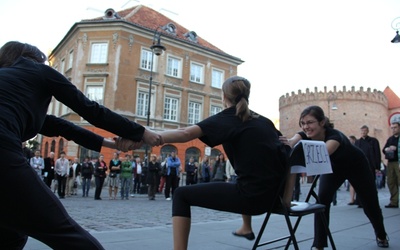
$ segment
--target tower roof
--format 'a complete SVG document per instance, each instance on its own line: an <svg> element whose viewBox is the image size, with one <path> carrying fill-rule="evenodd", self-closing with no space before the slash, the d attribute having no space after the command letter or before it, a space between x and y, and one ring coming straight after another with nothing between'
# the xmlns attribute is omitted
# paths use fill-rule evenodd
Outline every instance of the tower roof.
<svg viewBox="0 0 400 250"><path fill-rule="evenodd" d="M388 108L391 109L400 108L400 99L393 91L388 85L383 92L386 97L387 97L388 101Z"/></svg>

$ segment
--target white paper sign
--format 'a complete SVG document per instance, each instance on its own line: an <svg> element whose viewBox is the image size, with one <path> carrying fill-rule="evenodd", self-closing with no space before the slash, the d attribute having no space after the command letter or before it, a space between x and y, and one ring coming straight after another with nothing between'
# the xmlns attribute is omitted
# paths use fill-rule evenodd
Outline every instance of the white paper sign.
<svg viewBox="0 0 400 250"><path fill-rule="evenodd" d="M304 156L304 162L305 166L303 165L293 165L291 168L291 173L307 173L307 176L310 176L323 174L332 173L332 169L329 154L327 150L325 142L319 141L305 140L301 140L298 146L301 146Z"/></svg>

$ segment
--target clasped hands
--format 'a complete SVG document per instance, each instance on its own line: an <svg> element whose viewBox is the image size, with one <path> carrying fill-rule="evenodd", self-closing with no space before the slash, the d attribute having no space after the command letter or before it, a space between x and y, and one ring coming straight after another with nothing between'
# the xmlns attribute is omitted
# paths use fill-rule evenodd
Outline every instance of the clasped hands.
<svg viewBox="0 0 400 250"><path fill-rule="evenodd" d="M150 146L159 146L163 144L164 144L164 142L160 134L154 132L147 129L145 129L142 140L138 142L132 141L132 140L120 137L115 137L114 140L116 148L121 151L126 152L130 150L134 150L139 148L144 144L146 144Z"/></svg>

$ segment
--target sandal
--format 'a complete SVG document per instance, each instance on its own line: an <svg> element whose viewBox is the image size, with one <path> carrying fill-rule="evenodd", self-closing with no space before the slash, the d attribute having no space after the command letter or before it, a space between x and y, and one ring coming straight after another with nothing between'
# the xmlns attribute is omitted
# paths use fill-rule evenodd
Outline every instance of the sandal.
<svg viewBox="0 0 400 250"><path fill-rule="evenodd" d="M382 240L383 239L379 239L377 236L376 240L377 246L383 248L388 248L389 246L388 239L386 238Z"/></svg>

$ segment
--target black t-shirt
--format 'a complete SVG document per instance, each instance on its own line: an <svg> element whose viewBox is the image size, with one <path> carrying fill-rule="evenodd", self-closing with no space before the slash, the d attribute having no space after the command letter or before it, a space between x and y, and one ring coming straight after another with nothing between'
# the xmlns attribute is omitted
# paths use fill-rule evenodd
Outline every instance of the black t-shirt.
<svg viewBox="0 0 400 250"><path fill-rule="evenodd" d="M222 144L227 155L238 176L237 183L239 189L245 196L249 197L267 194L277 191L280 183L285 173L285 163L283 163L286 153L283 146L278 137L279 132L270 120L262 116L243 122L235 115L236 111L236 107L231 107L196 124L201 128L204 135L199 139L211 147Z"/></svg>

